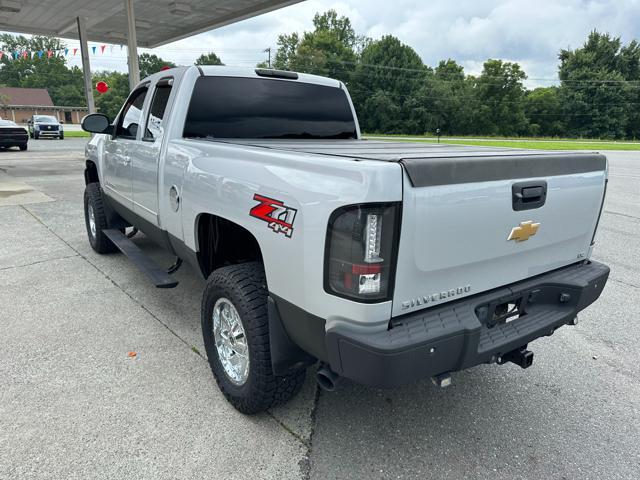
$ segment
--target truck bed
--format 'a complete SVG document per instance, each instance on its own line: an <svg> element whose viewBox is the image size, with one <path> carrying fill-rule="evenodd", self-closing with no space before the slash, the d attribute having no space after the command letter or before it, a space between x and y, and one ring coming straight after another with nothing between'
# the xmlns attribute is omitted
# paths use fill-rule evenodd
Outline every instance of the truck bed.
<svg viewBox="0 0 640 480"><path fill-rule="evenodd" d="M353 160L371 160L402 163L414 187L420 187L477 182L574 174L604 170L606 166L605 156L591 152L549 151L486 147L365 140L234 140L228 143L264 148L349 158Z"/></svg>

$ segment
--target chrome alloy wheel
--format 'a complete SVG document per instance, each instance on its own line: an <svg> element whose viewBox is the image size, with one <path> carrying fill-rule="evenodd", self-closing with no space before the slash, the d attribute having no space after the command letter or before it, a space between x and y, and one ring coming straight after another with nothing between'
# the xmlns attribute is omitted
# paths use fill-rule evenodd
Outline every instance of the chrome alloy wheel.
<svg viewBox="0 0 640 480"><path fill-rule="evenodd" d="M93 207L91 204L88 204L88 218L91 235L94 239L96 236L96 222Z"/></svg>
<svg viewBox="0 0 640 480"><path fill-rule="evenodd" d="M223 297L217 300L213 309L213 330L216 348L219 359L228 378L236 385L241 386L246 382L249 374L249 351L245 331L237 311L231 301Z"/></svg>

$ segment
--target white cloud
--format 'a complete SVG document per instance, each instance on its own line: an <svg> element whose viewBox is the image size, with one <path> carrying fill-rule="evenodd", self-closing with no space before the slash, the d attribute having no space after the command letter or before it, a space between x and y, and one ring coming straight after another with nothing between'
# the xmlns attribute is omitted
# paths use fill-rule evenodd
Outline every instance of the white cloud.
<svg viewBox="0 0 640 480"><path fill-rule="evenodd" d="M342 15L348 15L358 32L376 38L388 33L394 35L415 49L427 64L435 66L440 59L452 58L463 64L469 73L479 73L486 58L499 58L519 62L531 78L530 85L546 84L557 75L557 56L560 49L581 46L590 31L596 29L620 36L626 41L640 37L640 0L567 0L560 2L553 0L461 0L454 2L447 0L344 0L340 1L310 0L287 8L155 49L153 53L180 64L191 64L200 54L212 49L228 64L252 66L267 56L261 51L270 46L275 48L278 34L311 29L313 13L334 8ZM126 56L116 47L112 53L92 57L94 69L104 68L126 70ZM79 56L71 61L79 65Z"/></svg>

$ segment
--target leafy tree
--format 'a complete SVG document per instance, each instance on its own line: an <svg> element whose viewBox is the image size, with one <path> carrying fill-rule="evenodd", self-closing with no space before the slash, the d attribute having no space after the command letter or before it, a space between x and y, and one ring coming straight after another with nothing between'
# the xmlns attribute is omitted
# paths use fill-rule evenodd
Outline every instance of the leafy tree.
<svg viewBox="0 0 640 480"><path fill-rule="evenodd" d="M173 62L167 61L161 58L154 54L143 53L138 56L139 62L140 78L144 78L158 72L162 70L163 67L174 67L176 66Z"/></svg>
<svg viewBox="0 0 640 480"><path fill-rule="evenodd" d="M322 14L316 13L313 20L314 31L304 33L301 38L297 33L281 35L278 40L278 49L274 61L274 68L286 70L290 70L332 77L344 82L348 82L355 67L357 45L364 40L356 35L350 21L347 17L338 17L336 11L330 10Z"/></svg>
<svg viewBox="0 0 640 480"><path fill-rule="evenodd" d="M283 34L279 35L277 44L278 44L277 52L276 53L273 64L274 68L282 70L293 70L292 66L296 63L297 50L300 42L300 36L295 32L291 34Z"/></svg>
<svg viewBox="0 0 640 480"><path fill-rule="evenodd" d="M214 52L209 52L211 53L203 54L196 60L195 65L224 65L221 60Z"/></svg>
<svg viewBox="0 0 640 480"><path fill-rule="evenodd" d="M528 132L528 121L524 111L524 104L525 90L523 85L526 75L517 63L505 62L498 60L491 59L486 61L481 75L477 78L474 89L476 98L479 104L478 114L476 120L477 133L492 135L520 135Z"/></svg>
<svg viewBox="0 0 640 480"><path fill-rule="evenodd" d="M393 36L386 36L379 40L370 42L363 51L351 84L351 92L356 106L359 111L363 130L369 132L404 133L424 133L424 121L414 110L420 106L415 103L414 99L430 72L418 54L410 47Z"/></svg>
<svg viewBox="0 0 640 480"><path fill-rule="evenodd" d="M100 81L106 82L109 87L108 92L101 94L96 92L95 100L96 106L100 112L105 114L113 121L129 94L129 81L128 74L115 71L101 71L93 74L92 82L95 84Z"/></svg>
<svg viewBox="0 0 640 480"><path fill-rule="evenodd" d="M432 74L427 76L427 79L417 95L419 101L423 109L424 127L423 131L434 133L439 128L443 134L467 134L474 133L474 117L476 109L473 89L473 84L467 80L463 68L452 59L440 62Z"/></svg>
<svg viewBox="0 0 640 480"><path fill-rule="evenodd" d="M637 106L630 112L629 97L633 92L628 90L626 80L640 80L638 76L640 57L640 50L636 41L624 48L620 38L592 31L583 47L573 50L561 50L559 57L560 61L559 74L561 81L560 95L566 117L569 134L576 136L584 136L602 138L622 138L628 133L630 113L634 114Z"/></svg>
<svg viewBox="0 0 640 480"><path fill-rule="evenodd" d="M537 88L527 93L525 99L525 111L530 123L530 134L536 136L536 135L549 136L561 136L565 135L566 127L563 120L562 107L560 100L558 87L547 87L545 88Z"/></svg>

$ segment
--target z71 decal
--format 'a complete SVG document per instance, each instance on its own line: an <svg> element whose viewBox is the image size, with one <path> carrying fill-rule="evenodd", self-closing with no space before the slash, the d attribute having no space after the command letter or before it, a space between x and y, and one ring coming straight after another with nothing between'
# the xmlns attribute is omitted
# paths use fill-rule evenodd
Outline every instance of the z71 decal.
<svg viewBox="0 0 640 480"><path fill-rule="evenodd" d="M268 227L276 233L283 233L287 238L291 238L293 233L293 226L297 210L286 206L283 202L257 194L255 194L253 200L260 202L250 210L250 216L259 219L268 223Z"/></svg>

